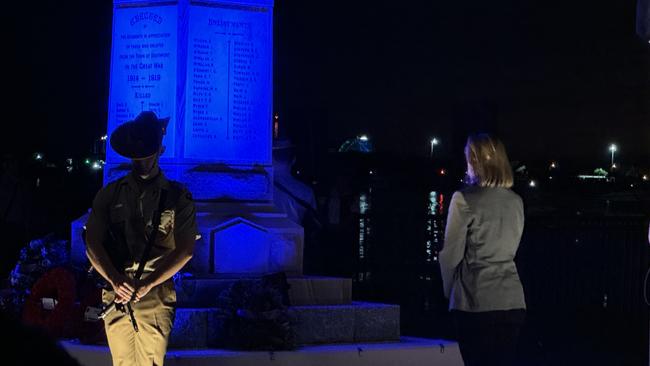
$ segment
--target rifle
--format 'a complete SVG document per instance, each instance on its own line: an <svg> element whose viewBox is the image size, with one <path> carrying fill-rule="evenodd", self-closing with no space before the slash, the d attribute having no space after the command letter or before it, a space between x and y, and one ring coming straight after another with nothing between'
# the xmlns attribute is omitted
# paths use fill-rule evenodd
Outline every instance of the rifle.
<svg viewBox="0 0 650 366"><path fill-rule="evenodd" d="M167 195L167 190L161 189L161 194L159 198L158 210L153 212L152 223L152 232L148 240L140 261L139 265L134 277L136 283L139 281L144 271L145 265L148 259L156 237L160 223L160 217L164 209ZM135 300L136 292L134 292L132 296L126 304L126 310L129 315L135 332L138 332L139 330L131 304ZM111 303L104 307L98 316L99 319L103 319L114 310L124 306L123 304L117 304L114 299Z"/></svg>

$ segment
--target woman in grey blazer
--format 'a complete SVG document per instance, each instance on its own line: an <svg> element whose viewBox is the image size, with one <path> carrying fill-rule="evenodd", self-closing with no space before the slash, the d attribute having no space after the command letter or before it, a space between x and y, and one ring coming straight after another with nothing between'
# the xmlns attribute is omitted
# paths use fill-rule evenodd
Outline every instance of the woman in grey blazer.
<svg viewBox="0 0 650 366"><path fill-rule="evenodd" d="M523 204L521 198L510 189L513 184L513 173L503 144L495 137L485 134L469 136L465 149L465 156L467 164L468 187L454 193L450 202L445 235L444 247L440 254L440 265L445 295L450 300L449 307L454 316L461 354L466 366L484 365L511 365L514 361L519 330L523 324L526 306L522 287L514 260L520 241L524 224Z"/></svg>

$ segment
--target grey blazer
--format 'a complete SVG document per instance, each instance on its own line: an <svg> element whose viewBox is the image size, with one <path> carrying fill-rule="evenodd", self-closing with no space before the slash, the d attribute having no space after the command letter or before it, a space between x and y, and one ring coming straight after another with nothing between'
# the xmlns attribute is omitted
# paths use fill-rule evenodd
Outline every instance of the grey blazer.
<svg viewBox="0 0 650 366"><path fill-rule="evenodd" d="M526 309L523 290L514 260L520 241L524 225L523 203L520 197L510 189L497 188L470 187L454 193L450 202L445 234L444 248L440 253L440 265L445 295L450 300L449 309L473 312L518 309Z"/></svg>

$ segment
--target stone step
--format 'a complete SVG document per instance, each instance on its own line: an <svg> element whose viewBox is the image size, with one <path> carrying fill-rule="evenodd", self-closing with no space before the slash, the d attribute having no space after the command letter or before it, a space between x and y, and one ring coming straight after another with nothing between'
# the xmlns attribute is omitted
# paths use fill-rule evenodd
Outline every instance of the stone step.
<svg viewBox="0 0 650 366"><path fill-rule="evenodd" d="M350 366L462 366L463 364L457 343L439 339L427 339L407 337L402 337L399 341L386 343L358 343L348 344L303 346L294 351L280 351L272 353L260 351L245 352L214 349L183 350L170 348L167 353L164 365L175 366L245 366L249 365L264 366L300 366L304 365L337 366L341 365ZM62 346L83 366L111 366L112 364L108 347L83 345L72 341L62 341Z"/></svg>
<svg viewBox="0 0 650 366"><path fill-rule="evenodd" d="M400 336L400 309L398 305L392 305L373 303L356 302L346 305L292 306L289 311L295 321L294 326L297 344L369 342L397 341ZM170 339L170 347L181 348L203 348L211 346L220 336L219 331L223 329L222 318L218 316L218 310L214 308L178 308L176 314L176 318Z"/></svg>
<svg viewBox="0 0 650 366"><path fill-rule="evenodd" d="M400 333L400 307L395 305L361 302L355 302L350 305L300 306L290 308L296 317L296 333L299 344L336 343L399 341Z"/></svg>
<svg viewBox="0 0 650 366"><path fill-rule="evenodd" d="M311 276L303 276L301 277L289 277L288 281L290 286L289 295L291 305L335 305L352 304L352 281L348 278L342 278ZM211 278L200 278L184 279L181 284L176 286L178 307L195 308L214 307L221 292L230 287L235 281L253 281L253 278L231 278L217 277Z"/></svg>

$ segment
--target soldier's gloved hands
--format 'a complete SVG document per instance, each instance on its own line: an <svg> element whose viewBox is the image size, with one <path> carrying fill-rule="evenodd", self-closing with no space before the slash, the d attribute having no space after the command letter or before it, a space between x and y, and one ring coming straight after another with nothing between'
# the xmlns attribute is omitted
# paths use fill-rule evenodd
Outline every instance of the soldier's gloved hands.
<svg viewBox="0 0 650 366"><path fill-rule="evenodd" d="M150 281L147 281L147 279L144 279L139 282L137 287L135 301L136 302L140 301L143 297L147 295L148 293L153 287Z"/></svg>
<svg viewBox="0 0 650 366"><path fill-rule="evenodd" d="M111 280L111 284L115 293L115 302L119 304L123 304L129 302L135 290L131 279L123 275L120 274Z"/></svg>

